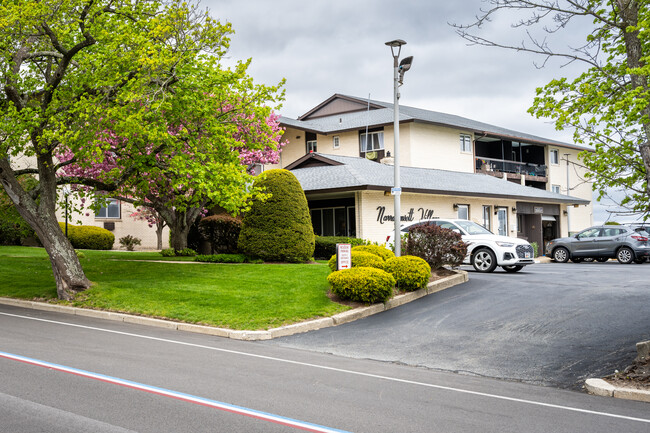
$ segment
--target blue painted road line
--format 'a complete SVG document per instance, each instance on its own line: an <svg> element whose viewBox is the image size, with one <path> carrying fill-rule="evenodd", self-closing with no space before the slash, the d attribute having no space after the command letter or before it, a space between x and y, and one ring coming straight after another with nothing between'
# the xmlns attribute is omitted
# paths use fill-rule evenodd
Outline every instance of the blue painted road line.
<svg viewBox="0 0 650 433"><path fill-rule="evenodd" d="M221 410L295 428L306 431L320 433L350 433L345 431L293 419L209 399L127 380L74 368L0 351L0 357L11 360L42 367L79 376L150 393Z"/></svg>

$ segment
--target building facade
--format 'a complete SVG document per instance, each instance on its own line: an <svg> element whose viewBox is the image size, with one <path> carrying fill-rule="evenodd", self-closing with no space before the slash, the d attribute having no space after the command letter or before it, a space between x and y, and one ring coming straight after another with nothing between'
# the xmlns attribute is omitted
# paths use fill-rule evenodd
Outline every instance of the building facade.
<svg viewBox="0 0 650 433"><path fill-rule="evenodd" d="M402 189L400 219L405 222L429 218L466 218L483 225L495 233L524 238L543 247L546 240L580 230L592 224L591 184L585 180L585 170L579 162L579 153L588 149L490 125L457 116L409 107L400 106L400 160ZM350 235L382 243L393 227L393 199L389 191L393 185L394 110L393 104L336 94L297 119L281 118L287 144L282 151L280 164L265 169L280 167L292 170L301 182L309 203L315 232L320 235Z"/></svg>

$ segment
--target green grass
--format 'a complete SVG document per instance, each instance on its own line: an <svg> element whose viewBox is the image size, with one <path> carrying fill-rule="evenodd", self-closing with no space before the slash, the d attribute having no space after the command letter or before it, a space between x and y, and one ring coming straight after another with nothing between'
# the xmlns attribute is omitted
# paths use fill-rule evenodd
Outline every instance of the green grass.
<svg viewBox="0 0 650 433"><path fill-rule="evenodd" d="M143 260L192 260L187 258L164 258L158 253L83 250L85 257L80 260L87 276L93 283L93 288L81 293L70 305L137 314L236 329L267 329L317 317L330 316L349 308L332 302L327 298L329 268L323 264L188 264L143 262ZM56 290L49 260L43 248L13 247L0 247L0 296L27 299L56 300Z"/></svg>

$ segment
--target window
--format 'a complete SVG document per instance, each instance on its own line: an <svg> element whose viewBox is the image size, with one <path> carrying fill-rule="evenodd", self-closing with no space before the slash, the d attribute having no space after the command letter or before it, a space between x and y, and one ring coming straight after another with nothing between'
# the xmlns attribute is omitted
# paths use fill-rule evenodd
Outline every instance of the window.
<svg viewBox="0 0 650 433"><path fill-rule="evenodd" d="M463 219L468 220L469 218L469 205L463 204L458 204L458 214L457 218L459 219Z"/></svg>
<svg viewBox="0 0 650 433"><path fill-rule="evenodd" d="M319 236L356 236L355 207L336 207L334 208L311 209L310 211L314 233Z"/></svg>
<svg viewBox="0 0 650 433"><path fill-rule="evenodd" d="M120 203L117 199L106 199L104 204L99 210L96 214L96 218L105 218L120 219Z"/></svg>
<svg viewBox="0 0 650 433"><path fill-rule="evenodd" d="M498 234L503 236L507 236L508 234L508 229L507 231L508 226L507 215L507 208L497 208L498 230Z"/></svg>
<svg viewBox="0 0 650 433"><path fill-rule="evenodd" d="M489 230L491 230L491 206L485 206L484 204L483 209L483 227Z"/></svg>
<svg viewBox="0 0 650 433"><path fill-rule="evenodd" d="M377 131L379 132L360 133L360 148L362 153L380 150L384 149L384 140L383 131Z"/></svg>
<svg viewBox="0 0 650 433"><path fill-rule="evenodd" d="M472 149L471 136L467 134L460 134L460 148L461 152L467 153L471 153Z"/></svg>
<svg viewBox="0 0 650 433"><path fill-rule="evenodd" d="M339 149L340 147L340 140L339 136L333 136L333 148L335 149Z"/></svg>
<svg viewBox="0 0 650 433"><path fill-rule="evenodd" d="M551 185L551 191L554 193L560 194L561 192L561 190L560 185Z"/></svg>
<svg viewBox="0 0 650 433"><path fill-rule="evenodd" d="M550 164L555 165L559 165L559 153L558 149L551 149L549 152L549 156Z"/></svg>
<svg viewBox="0 0 650 433"><path fill-rule="evenodd" d="M306 142L306 149L307 153L317 152L317 141L315 140L310 140Z"/></svg>

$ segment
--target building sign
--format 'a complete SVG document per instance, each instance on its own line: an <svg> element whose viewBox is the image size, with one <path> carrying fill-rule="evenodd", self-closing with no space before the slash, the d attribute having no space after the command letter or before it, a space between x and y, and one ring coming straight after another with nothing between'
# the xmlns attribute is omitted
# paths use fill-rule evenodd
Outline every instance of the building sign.
<svg viewBox="0 0 650 433"><path fill-rule="evenodd" d="M434 209L420 208L417 209L417 215L415 209L416 208L410 208L409 212L405 215L401 215L400 221L405 222L411 222L415 220L415 216L420 216L419 220L432 219L434 214ZM380 206L376 208L378 212L377 220L380 224L384 224L386 222L394 222L394 215L384 213L386 210L385 206Z"/></svg>
<svg viewBox="0 0 650 433"><path fill-rule="evenodd" d="M542 206L534 206L534 214L543 214L544 212L544 207Z"/></svg>
<svg viewBox="0 0 650 433"><path fill-rule="evenodd" d="M336 244L337 266L337 270L349 269L352 267L351 258L351 244Z"/></svg>

